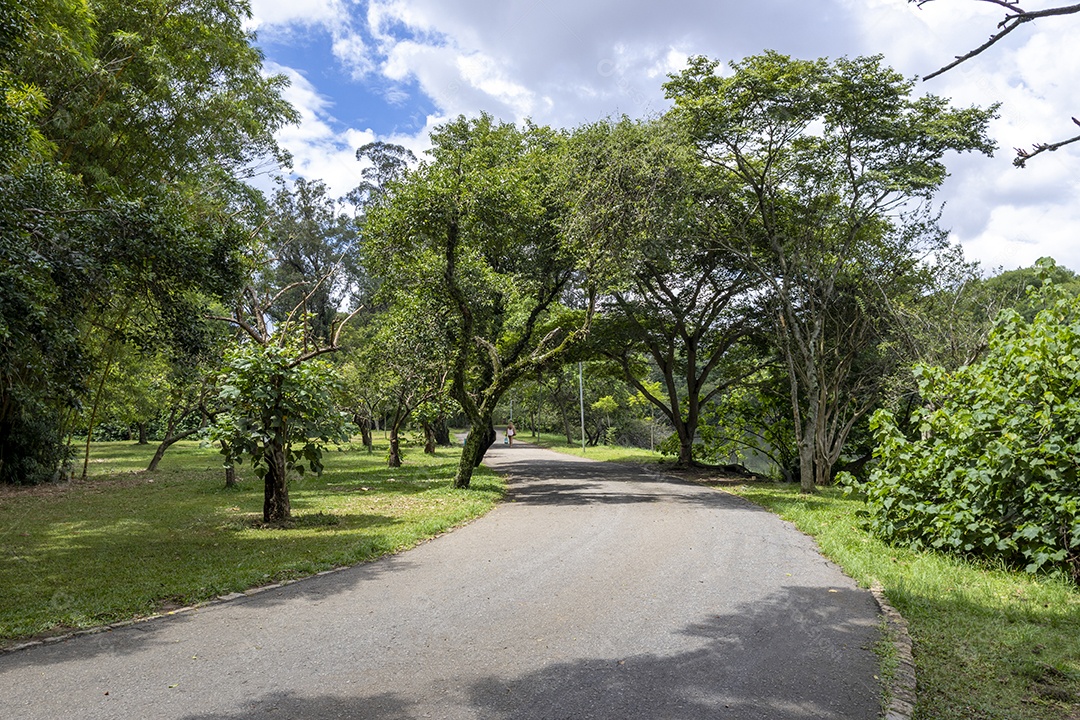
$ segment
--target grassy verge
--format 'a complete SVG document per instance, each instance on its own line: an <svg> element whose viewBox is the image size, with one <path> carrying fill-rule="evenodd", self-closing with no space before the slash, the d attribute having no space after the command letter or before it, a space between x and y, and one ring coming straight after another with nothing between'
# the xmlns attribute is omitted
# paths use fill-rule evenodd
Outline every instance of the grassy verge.
<svg viewBox="0 0 1080 720"><path fill-rule="evenodd" d="M125 443L99 443L94 446L87 482L35 488L0 488L0 644L31 636L93 626L150 614L267 583L304 576L333 567L365 561L406 548L488 511L504 492L502 480L482 467L474 474L471 491L453 490L451 482L460 451L442 450L435 456L426 456L418 449L407 451L405 468L386 469L384 448L369 455L361 449L327 452L324 475L295 480L289 488L295 522L285 529L261 526L262 486L253 475L242 475L238 487L226 490L217 452L187 442L170 449L157 473L142 472L154 450Z"/></svg>
<svg viewBox="0 0 1080 720"><path fill-rule="evenodd" d="M907 618L914 643L920 696L915 717L925 720L1053 720L1080 718L1080 590L1069 583L974 565L937 554L915 552L886 545L863 531L859 513L864 503L828 489L813 497L802 497L793 486L756 484L726 488L775 512L815 538L824 553L861 584L882 583L890 602Z"/></svg>
<svg viewBox="0 0 1080 720"><path fill-rule="evenodd" d="M604 445L599 445L595 447L586 447L583 452L580 444L566 443L565 436L546 433L542 433L539 438L534 438L525 430L517 439L527 443L559 452L601 461L620 462L639 464L658 464L663 460L659 453L645 449Z"/></svg>

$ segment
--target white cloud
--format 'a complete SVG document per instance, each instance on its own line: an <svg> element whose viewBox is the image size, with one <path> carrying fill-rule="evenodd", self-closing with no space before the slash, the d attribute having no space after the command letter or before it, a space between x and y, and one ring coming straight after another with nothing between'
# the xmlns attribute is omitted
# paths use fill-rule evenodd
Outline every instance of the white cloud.
<svg viewBox="0 0 1080 720"><path fill-rule="evenodd" d="M285 74L291 81L283 96L299 112L301 119L298 124L284 128L278 134L278 142L293 155L293 173L311 179L322 179L336 196L341 196L359 184L361 166L354 155L357 148L377 138L371 130L348 129L342 130L335 129L336 124L330 112L334 101L322 95L299 71L271 64L266 67L269 72Z"/></svg>
<svg viewBox="0 0 1080 720"><path fill-rule="evenodd" d="M253 27L257 29L270 26L309 25L323 24L331 26L349 18L348 8L338 0L305 0L301 3L294 0L251 0Z"/></svg>
<svg viewBox="0 0 1080 720"><path fill-rule="evenodd" d="M978 258L985 269L992 270L997 268L1010 269L1031 266L1038 258L1049 256L1068 267L1077 269L1076 247L1079 239L1077 230L1080 226L1080 210L1070 205L1017 206L1006 204L990 208L986 231L964 242L966 255Z"/></svg>
<svg viewBox="0 0 1080 720"><path fill-rule="evenodd" d="M669 47L663 57L646 70L646 76L651 79L659 78L664 80L668 74L675 73L685 68L690 56L688 53Z"/></svg>
<svg viewBox="0 0 1080 720"><path fill-rule="evenodd" d="M367 4L336 0L307 3L255 0L256 25L276 33L320 26L331 36L335 55L354 77L386 84L378 89L388 104L406 106L410 92L421 92L436 108L417 135L380 138L422 151L430 128L447 117L487 111L507 121L530 117L539 122L568 127L619 113L640 116L668 107L661 88L666 74L680 70L689 55L701 53L726 61L771 49L803 58L880 53L906 76L924 75L983 42L1003 15L1002 7L980 2L932 2L920 8L906 0L831 0L809 3L792 0L766 0L738 5L707 0L682 0L677 3L551 0L540 3L508 3L503 0L368 0ZM1020 29L995 48L916 89L949 97L958 105L1002 103L1001 117L991 128L1001 148L994 159L969 155L949 160L953 175L941 194L949 202L943 219L972 256L1011 267L1049 253L1065 264L1080 269L1080 243L1072 242L1080 219L1071 207L1077 188L1070 178L1080 166L1080 150L1072 148L1041 156L1023 171L1012 168L1012 148L1061 139L1077 132L1068 117L1080 114L1080 107L1072 107L1072 81L1080 75L1080 43L1075 43L1076 18L1051 18ZM341 167L360 170L352 155L357 139L374 137L367 129L334 133L330 102L309 85L297 90L306 118L301 128L285 133L298 164L317 176L347 178Z"/></svg>
<svg viewBox="0 0 1080 720"><path fill-rule="evenodd" d="M362 79L377 67L371 56L371 52L367 44L359 34L349 32L334 35L332 49L334 56L340 60L345 67L349 69L354 79Z"/></svg>
<svg viewBox="0 0 1080 720"><path fill-rule="evenodd" d="M319 0L298 2L294 0L253 0L251 29L256 30L262 38L283 41L297 33L305 35L316 29L326 32L331 37L331 49L334 55L355 79L362 79L375 69L374 52L354 22L355 4L344 0Z"/></svg>

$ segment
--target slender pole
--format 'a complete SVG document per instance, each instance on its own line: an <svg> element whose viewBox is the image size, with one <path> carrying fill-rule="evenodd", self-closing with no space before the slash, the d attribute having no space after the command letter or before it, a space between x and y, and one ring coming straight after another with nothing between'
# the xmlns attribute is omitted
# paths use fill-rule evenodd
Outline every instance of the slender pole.
<svg viewBox="0 0 1080 720"><path fill-rule="evenodd" d="M581 425L581 442L582 450L584 453L586 447L584 402L583 391L583 363L579 361L579 398Z"/></svg>

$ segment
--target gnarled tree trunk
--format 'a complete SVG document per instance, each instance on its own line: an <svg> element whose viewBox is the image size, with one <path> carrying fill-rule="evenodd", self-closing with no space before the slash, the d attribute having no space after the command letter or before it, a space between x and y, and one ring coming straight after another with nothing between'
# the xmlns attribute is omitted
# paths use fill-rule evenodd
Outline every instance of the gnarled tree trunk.
<svg viewBox="0 0 1080 720"><path fill-rule="evenodd" d="M267 460L267 470L264 480L264 523L281 523L291 518L291 509L287 485L287 467L283 429L279 428L273 440L273 446L269 450ZM268 420L266 426L270 425Z"/></svg>
<svg viewBox="0 0 1080 720"><path fill-rule="evenodd" d="M454 482L455 488L469 488L473 469L480 465L487 450L495 441L496 435L491 416L473 423L464 445L459 465L459 469Z"/></svg>

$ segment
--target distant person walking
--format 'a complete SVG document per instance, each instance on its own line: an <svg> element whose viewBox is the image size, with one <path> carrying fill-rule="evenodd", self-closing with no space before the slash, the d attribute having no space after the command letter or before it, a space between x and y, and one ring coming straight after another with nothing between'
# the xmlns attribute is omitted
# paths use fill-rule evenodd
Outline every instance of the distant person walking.
<svg viewBox="0 0 1080 720"><path fill-rule="evenodd" d="M511 422L507 425L506 436L508 445L512 447L514 438L516 431L513 423Z"/></svg>

